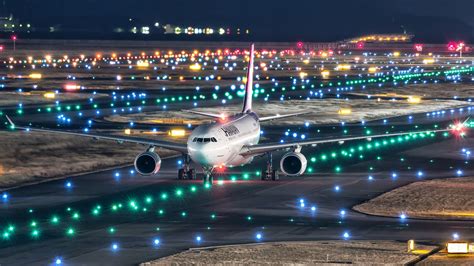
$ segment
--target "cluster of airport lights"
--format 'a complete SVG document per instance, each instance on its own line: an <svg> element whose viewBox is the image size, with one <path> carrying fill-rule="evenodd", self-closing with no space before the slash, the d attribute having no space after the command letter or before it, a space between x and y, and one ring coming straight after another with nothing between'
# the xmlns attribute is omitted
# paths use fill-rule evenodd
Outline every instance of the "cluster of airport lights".
<svg viewBox="0 0 474 266"><path fill-rule="evenodd" d="M292 85L288 88L284 86L274 78L271 79L273 84L271 89L260 88L260 84L256 84L255 93L255 97L263 96L267 101L271 94L278 93L283 93L296 90L296 86L297 82L301 82L301 89L319 89L319 91L310 95L313 96L322 96L324 92L320 89L326 88L326 92L331 93L334 86L337 92L341 91L352 90L354 86L362 85L364 87L371 84L381 86L385 83L392 82L394 85L404 81L406 85L411 80L415 79L414 83L422 79L430 79L438 82L438 78L453 76L455 77L464 74L470 74L474 71L474 67L466 67L456 66L451 69L425 72L424 68L410 67L410 69L376 73L371 77L364 79L362 74L357 75L348 75L338 76L338 78L343 78L347 81L310 83L310 79L303 77L299 78L290 78ZM230 85L230 90L221 90L220 86L215 86L212 95L212 100L217 100L224 104L236 97L243 97L243 84L237 85ZM194 101L193 105L197 106L199 100L206 100L210 93L200 93L201 89L198 85L194 96L185 95L173 97L160 97L156 99L156 104L162 104L163 109L167 109L167 103L177 101ZM191 55L202 56L203 56L212 62L219 63L219 59L210 60L209 56L216 56L223 52L212 53L209 51L203 54L196 52ZM86 88L74 83L69 83L64 86L63 91L76 90ZM90 60L94 62L107 59L100 56L93 58L85 58L81 56L81 60ZM215 79L220 79L220 76L210 75L203 78L209 82ZM223 69L236 66L236 62L232 63L226 62ZM272 56L277 52L267 52L263 51L261 56L266 55ZM65 56L64 59L56 60L59 62L68 62L72 60ZM42 78L41 74L31 74L30 78ZM177 64L177 61L165 61L167 65ZM174 58L172 54L163 56L165 58ZM183 53L181 57L186 58L190 55ZM192 57L191 58L202 63L203 59L196 59ZM243 81L243 77L238 77L236 81ZM167 94L166 88L163 86L163 94ZM131 57L136 59L145 57L147 56L143 55L139 57ZM74 76L67 77L72 80L77 80ZM54 60L47 56L45 60L49 61ZM242 51L238 50L234 54L242 54ZM237 55L227 55L231 59ZM202 77L198 77L194 76L193 79L202 79ZM62 111L59 105L55 110ZM144 61L138 61L137 67L141 68L139 63ZM115 55L108 59L119 58ZM169 78L168 74L160 78ZM147 67L151 64L147 61ZM203 67L199 65L199 71ZM212 69L217 70L216 65ZM23 112L20 107L19 113ZM190 69L195 65L191 64ZM280 69L287 71L287 68ZM131 102L127 102L128 107ZM133 67L129 64L128 68ZM130 79L134 80L133 75ZM97 108L96 103L93 107ZM5 76L1 79L5 80ZM120 76L120 80L124 79Z"/></svg>
<svg viewBox="0 0 474 266"><path fill-rule="evenodd" d="M37 108L37 112L51 112L55 111L57 112L87 109L96 109L96 114L100 115L100 108L114 108L113 113L129 111L135 111L134 106L137 111L141 111L150 103L146 99L147 95L143 93L137 95L134 93L126 95L119 95L114 92L110 96L112 100L109 104L101 104L95 103L94 98L89 99L90 105L86 106L79 104L62 106L60 102L56 101L56 107ZM192 95L184 95L168 96L169 94L164 88L162 92L165 96L157 97L155 101L156 105L161 106L163 110L167 110L170 104L187 101L193 101L193 107L197 107L199 101L209 100L211 98L223 104L230 102L236 97L238 98L243 97L243 90L236 90L236 86L232 85L230 91L220 92L216 85L215 92L203 93ZM405 80L405 83L410 80L417 78L414 82L421 81L427 82L425 78L433 76L457 74L457 75L466 74L470 74L474 71L474 67L469 68L464 68L435 73L428 73L408 75L409 74L394 76L391 78L382 78L386 81L377 84L380 86L384 83L389 82L393 78L395 84L401 80ZM362 85L363 90L366 86L366 82L372 82L369 80L354 80L345 82L351 83L351 87L339 87L335 89L338 94L341 91L353 90L355 85ZM273 94L278 93L275 87L269 91L256 85L254 97L257 98L261 95L264 95L264 100L268 100L271 92ZM310 87L310 93L307 99L314 98L322 98L325 94L324 90L314 91L314 83ZM17 111L18 114L23 114L23 104L19 103ZM281 93L287 92L287 87L281 87ZM331 88L327 88L325 93L334 93ZM288 91L292 91L296 90L296 86L291 86ZM284 100L285 96L281 95L279 100ZM307 89L306 85L302 85L301 89ZM236 95L231 95L233 90ZM197 92L200 90L197 87Z"/></svg>
<svg viewBox="0 0 474 266"><path fill-rule="evenodd" d="M176 57L165 55L162 59L161 56L151 56L150 61L141 61L148 57L146 56L127 56L127 61L124 65L120 65L118 61L112 61L122 57L113 56L110 58L106 58L99 56L92 58L85 58L81 56L81 58L71 59L75 62L79 61L80 62L85 61L86 68L90 68L89 62L95 63L104 61L104 63L113 62L121 66L117 66L118 67L133 69L135 67L139 69L146 69L154 64L167 66L165 67L174 71L179 63L188 64L191 70L199 71L204 70L207 66L211 71L224 70L234 70L237 66L237 61L240 65L242 62L241 58L236 56L237 55L247 54L239 50L236 50L233 55L220 55L219 51L215 53L207 52L203 54L199 53L196 54L192 53L191 55L186 53L182 55L180 54ZM423 68L410 66L408 69L400 70L396 67L386 72L371 73L367 74L368 79L362 79L363 75L360 73L357 75L359 79L346 81L344 85L343 82L334 83L329 81L327 82L320 82L319 87L346 86L352 85L385 82L383 77L392 75L395 81L400 74L400 73L421 72L426 71ZM50 55L45 57L47 58L39 61L46 67L50 65L43 62L54 62L54 64L66 64L67 67L71 61L68 56L64 56L64 59L52 59ZM290 61L279 57L271 58L277 52L271 52L263 51L260 56L263 58L266 54L272 60L280 60L288 65ZM213 74L203 77L194 75L192 79L204 80L209 81L215 79L220 79L221 77ZM72 83L68 83L63 88L72 90L81 88L81 86ZM294 68L292 66L283 67L278 63L274 70L288 71ZM35 65L33 59L16 61L12 58L12 63L16 62L23 64L29 63ZM24 78L41 79L42 75L37 73L22 77ZM346 79L353 76L357 76L354 74L350 75L342 72L336 77ZM265 62L255 68L265 71L268 67ZM164 75L155 77L159 80L173 78L169 75L164 74ZM342 66L349 66L349 69L353 68L358 65L358 60L352 65L345 64ZM315 65L314 68L324 68L325 61L321 61L322 65ZM117 81L125 80L125 78L117 74ZM305 78L300 71L299 75L303 80L308 81L310 80ZM77 79L75 76L69 75L68 78L73 81ZM358 69L363 73L362 70L367 70L368 68L362 64L362 68ZM403 79L416 77L419 73L414 76L398 77ZM341 67L338 63L340 62L333 58L334 64L338 64L337 68ZM150 76L140 77L146 80L151 80ZM161 67L156 66L152 69L161 71ZM135 80L139 77L131 76L129 80ZM130 59L136 60L136 66L132 65L134 61ZM208 66L209 62L215 64L214 66ZM297 70L302 68L297 66L293 69ZM298 78L289 78L296 82ZM243 59L243 65L245 65L246 58ZM266 77L262 77L262 79L270 79L268 76ZM10 69L14 65L7 65ZM308 62L308 59L304 59L303 62ZM180 77L179 80L184 80L184 77ZM443 71L444 65L439 69ZM223 62L223 66L218 65ZM24 64L22 68L27 68ZM311 84L314 89L315 84ZM204 57L196 59L199 56ZM158 63L154 61L158 59ZM275 78L271 78L273 82ZM213 58L215 56L218 58ZM190 57L189 62L188 57Z"/></svg>
<svg viewBox="0 0 474 266"><path fill-rule="evenodd" d="M113 213L118 213L125 208L134 213L140 213L155 212L160 216L164 216L166 212L163 207L152 211L152 205L155 200L152 196L147 195L142 202L133 198L127 202L118 202L110 204L110 208L104 209L100 203L93 206L90 212L93 217L98 217L102 215L104 210ZM78 222L82 217L81 212L72 208L68 207L64 216L52 215L49 221L51 225L59 225L66 217L71 223ZM179 188L174 191L161 193L157 198L162 201L166 201L171 197L181 198L185 196L185 191L194 194L199 190L197 186L192 185L186 188ZM35 239L40 238L42 231L39 223L37 219L32 219L29 223L30 234L31 238ZM17 227L11 223L4 227L2 236L4 240L10 240L16 233ZM69 237L74 237L77 232L76 226L72 225L65 228L65 234ZM70 190L73 189L73 183L69 179L65 184L66 189ZM339 210L340 219L344 219L346 212L345 210ZM185 210L178 213L182 218L186 218L188 214ZM258 242L262 239L262 233L258 233L254 236ZM313 214L317 211L316 205L312 205L310 209ZM153 242L157 247L160 243L159 238L154 238ZM115 241L112 245L112 250L118 250L118 245ZM113 227L109 227L109 233L114 234L117 230ZM404 221L408 217L403 212L399 218ZM344 239L351 237L347 231L342 234ZM7 202L9 199L9 195L4 193L2 198ZM341 192L341 187L337 185L334 188L335 192ZM202 241L202 235L197 235L196 240L198 243ZM211 220L216 219L217 215L213 212L210 216ZM300 200L300 208L304 208L305 204L304 200ZM467 155L471 154L466 148L461 151ZM416 176L422 177L424 172L418 171ZM390 176L394 179L398 178L398 174L394 173ZM462 170L457 170L456 175L463 175ZM243 179L249 179L250 174L245 174ZM251 221L252 217L248 216L245 220ZM400 142L405 140L398 139L393 142ZM117 177L121 175L118 172L113 175ZM34 210L28 210L29 213L34 213ZM415 135L409 137L416 138ZM225 184L221 181L220 185ZM232 181L236 180L234 176ZM205 187L207 190L209 187Z"/></svg>
<svg viewBox="0 0 474 266"><path fill-rule="evenodd" d="M359 146L358 148L351 147L326 155L324 154L312 156L310 161L314 163L324 161L324 158L331 159L339 156L349 156L355 153L351 153L351 149L360 151L372 149L368 146ZM395 139L379 140L381 141L379 146L388 145L390 143L405 142L413 139L422 138L422 136L413 135L399 139ZM138 211L145 212L149 211L149 208L140 206L146 206L148 199L143 200L145 202L139 205L137 201L130 201L128 205L131 211ZM39 238L42 232L37 221L36 220L32 220L29 225L31 231L30 232L32 238ZM15 225L7 225L4 229L4 238L10 239L17 231ZM48 111L56 111L60 112L65 110L70 111L75 109L79 112L81 109L81 105L71 106L66 106L63 110L58 103L58 107L50 109ZM449 70L441 74L447 75L465 73L470 74L472 71L472 67L471 69ZM178 95L174 100L171 98L157 99L157 104L162 101L171 103L190 99L185 96L180 99ZM81 215L79 211L73 211L73 209L69 209L68 212L72 221L77 221L81 220ZM101 215L103 211L102 205L99 204L94 206L91 211L92 216L97 217ZM405 74L397 76L396 80L409 80L415 78L423 78L425 73L420 76L417 74L413 76ZM74 237L78 231L73 225L66 228L65 234L70 237ZM117 211L124 207L127 203L116 203L109 209L113 211ZM55 223L59 224L63 217L58 216L51 217L51 224ZM117 251L121 248L118 242L113 242L111 245L111 250ZM263 236L261 232L255 233L255 239L258 241L262 240ZM349 239L350 235L349 231L344 231L341 236L345 239ZM161 243L159 238L154 238L152 242L154 246L158 246ZM195 242L200 243L203 239L202 235L195 235ZM9 201L9 195L5 192L2 197L4 201ZM68 181L65 186L69 189L73 188L72 182ZM345 210L340 210L339 213L342 219L346 214ZM176 196L182 196L184 192L177 189ZM334 189L337 193L341 190L340 186L335 185ZM183 217L188 216L188 213L183 211L179 213ZM191 187L189 191L193 192L197 191L198 187ZM165 211L164 209L159 209L158 214L164 215ZM160 199L167 198L169 194L161 194ZM242 179L249 179L250 174L244 174ZM400 219L404 220L407 218L405 214L401 214ZM131 97L126 97L127 101L126 106L132 106L128 100ZM97 104L93 104L93 109L101 109ZM313 213L317 210L315 205L310 208ZM116 229L112 227L109 230L110 233L115 233ZM230 178L233 182L237 180L236 175ZM462 170L457 170L457 175L462 175ZM424 174L420 171L416 173L419 176ZM144 100L140 99L141 104L145 105ZM391 177L397 177L397 174L393 173ZM430 133L425 136L434 137ZM250 216L246 220L253 220ZM201 99L206 99L204 95ZM291 87L294 91L295 86ZM62 115L60 119L65 118ZM213 98L218 97L213 95ZM386 144L383 143L387 140ZM110 107L114 107L112 104ZM61 263L63 261L59 259Z"/></svg>

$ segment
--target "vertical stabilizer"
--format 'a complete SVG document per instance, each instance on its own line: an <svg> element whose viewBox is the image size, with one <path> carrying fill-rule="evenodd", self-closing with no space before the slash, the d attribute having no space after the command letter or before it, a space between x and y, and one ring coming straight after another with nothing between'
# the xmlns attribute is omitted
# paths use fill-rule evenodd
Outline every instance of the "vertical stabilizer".
<svg viewBox="0 0 474 266"><path fill-rule="evenodd" d="M254 70L254 44L252 44L251 47L249 64L247 74L247 80L245 88L245 92L243 108L242 112L245 113L250 112L252 109L253 86Z"/></svg>

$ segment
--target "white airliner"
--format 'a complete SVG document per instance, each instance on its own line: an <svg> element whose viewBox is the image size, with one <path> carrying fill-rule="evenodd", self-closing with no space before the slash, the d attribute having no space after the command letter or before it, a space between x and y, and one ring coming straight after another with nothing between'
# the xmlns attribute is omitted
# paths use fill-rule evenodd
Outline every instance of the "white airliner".
<svg viewBox="0 0 474 266"><path fill-rule="evenodd" d="M262 180L278 180L278 171L272 169L272 152L279 150L289 150L280 160L280 171L287 176L299 176L305 172L307 165L307 158L300 152L303 146L313 146L324 143L337 143L341 144L347 141L365 139L369 141L376 138L416 134L422 133L452 131L463 132L467 121L445 129L426 131L394 133L368 136L357 136L338 138L317 139L300 142L279 143L259 144L260 134L260 122L294 116L300 114L280 115L260 118L252 109L254 66L254 44L251 47L243 107L242 112L228 117L224 117L220 115L193 111L187 111L200 115L215 118L215 122L199 126L193 130L186 144L181 144L164 141L132 137L120 137L95 134L90 134L20 126L16 126L8 116L6 117L13 128L50 133L55 133L100 139L112 140L122 143L136 143L150 146L146 151L136 157L134 164L136 171L142 175L155 175L159 172L161 165L161 159L154 148L162 148L179 152L183 154L183 168L178 171L178 179L196 179L196 171L190 168L191 159L203 168L205 175L204 182L212 182L213 171L216 167L245 165L251 162L255 156L267 155L267 167L262 172Z"/></svg>

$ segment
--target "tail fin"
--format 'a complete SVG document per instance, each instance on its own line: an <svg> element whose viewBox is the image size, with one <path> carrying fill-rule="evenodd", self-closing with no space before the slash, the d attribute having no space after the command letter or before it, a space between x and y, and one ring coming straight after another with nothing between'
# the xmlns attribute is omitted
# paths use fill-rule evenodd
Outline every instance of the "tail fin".
<svg viewBox="0 0 474 266"><path fill-rule="evenodd" d="M247 74L247 80L245 90L244 102L243 107L242 113L246 113L252 110L252 106L253 88L254 68L254 44L252 44L251 47L249 64Z"/></svg>

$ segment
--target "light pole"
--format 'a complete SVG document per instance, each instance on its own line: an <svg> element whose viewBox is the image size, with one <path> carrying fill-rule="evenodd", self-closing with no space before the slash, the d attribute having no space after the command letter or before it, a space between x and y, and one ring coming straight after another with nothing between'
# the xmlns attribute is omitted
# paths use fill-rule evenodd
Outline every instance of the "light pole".
<svg viewBox="0 0 474 266"><path fill-rule="evenodd" d="M13 43L14 51L16 51L16 44L17 36L16 35L12 35L11 40L12 38Z"/></svg>
<svg viewBox="0 0 474 266"><path fill-rule="evenodd" d="M457 49L458 50L460 54L460 58L462 58L462 54L465 44L464 42L460 42L459 44L458 42Z"/></svg>

